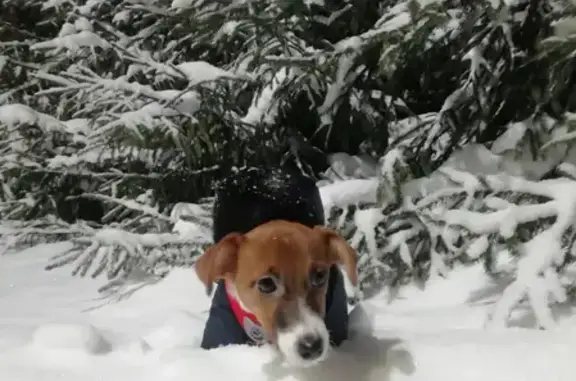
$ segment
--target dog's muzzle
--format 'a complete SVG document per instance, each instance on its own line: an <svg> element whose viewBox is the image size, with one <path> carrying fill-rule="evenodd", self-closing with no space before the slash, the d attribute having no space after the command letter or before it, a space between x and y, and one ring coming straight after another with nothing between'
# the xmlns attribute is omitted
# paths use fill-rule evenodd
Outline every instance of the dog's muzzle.
<svg viewBox="0 0 576 381"><path fill-rule="evenodd" d="M307 367L318 363L326 358L329 348L329 335L323 319L311 309L303 300L299 300L297 304L297 311L293 314L294 318L282 325L278 327L277 340L278 347L285 359L290 365L300 367Z"/></svg>

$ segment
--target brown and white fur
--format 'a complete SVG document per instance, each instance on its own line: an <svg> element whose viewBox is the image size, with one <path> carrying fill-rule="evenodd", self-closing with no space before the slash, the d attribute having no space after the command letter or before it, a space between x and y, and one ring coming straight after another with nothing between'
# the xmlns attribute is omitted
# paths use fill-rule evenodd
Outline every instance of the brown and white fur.
<svg viewBox="0 0 576 381"><path fill-rule="evenodd" d="M310 228L298 223L281 220L274 220L258 226L246 234L230 233L209 249L198 259L195 269L199 278L209 291L216 280L223 279L243 307L257 317L271 342L291 365L308 366L322 361L330 349L329 336L324 320L329 269L335 264L342 264L352 285L357 284L356 254L352 247L334 231L320 226Z"/></svg>

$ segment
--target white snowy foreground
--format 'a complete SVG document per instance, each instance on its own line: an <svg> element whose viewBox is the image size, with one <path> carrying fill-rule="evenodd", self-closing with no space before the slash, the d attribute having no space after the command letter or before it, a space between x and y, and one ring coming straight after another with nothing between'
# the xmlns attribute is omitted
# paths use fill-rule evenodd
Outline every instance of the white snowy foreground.
<svg viewBox="0 0 576 381"><path fill-rule="evenodd" d="M555 310L559 325L553 331L538 331L521 327L531 327L533 322L528 309L511 318L516 327L505 331L487 331L481 329L492 302L501 289L488 281L480 267L455 270L447 280L433 280L425 290L408 289L394 302L388 304L386 295L380 295L364 303L364 313L354 313L355 337L342 348L332 352L331 357L320 367L297 373L274 363L274 354L270 350L237 346L207 352L198 348L209 300L191 269L176 269L163 281L140 290L131 297L112 304L103 302L95 291L101 281L71 277L68 269L45 272L43 268L48 257L67 244L54 244L27 250L18 254L0 257L0 381L89 381L93 380L122 381L228 380L391 381L409 380L416 381L574 381L573 357L576 346L576 319L570 308Z"/></svg>

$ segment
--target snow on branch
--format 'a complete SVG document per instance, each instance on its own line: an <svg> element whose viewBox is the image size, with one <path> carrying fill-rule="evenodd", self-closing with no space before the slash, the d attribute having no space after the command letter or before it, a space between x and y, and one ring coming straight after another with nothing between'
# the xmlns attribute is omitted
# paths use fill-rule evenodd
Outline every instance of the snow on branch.
<svg viewBox="0 0 576 381"><path fill-rule="evenodd" d="M87 193L81 196L107 202L115 205L102 220L106 221L112 215L123 214L118 222L102 226L96 223L80 221L68 223L53 217L30 221L4 221L0 228L0 254L44 243L66 241L71 243L70 249L53 257L45 269L49 270L65 266L74 266L72 275L98 277L104 274L109 280L99 291L109 291L125 286L136 274L140 278L138 282L161 278L173 267L191 266L210 242L210 226L209 215L210 205L177 203L168 216L159 212L155 206L150 206L146 194L133 200L117 199L113 197Z"/></svg>
<svg viewBox="0 0 576 381"><path fill-rule="evenodd" d="M537 204L527 205L505 204L494 205L489 199L484 203L498 210L481 213L473 211L450 209L435 214L435 218L442 221L448 226L460 226L473 233L485 235L496 234L505 239L513 239L520 225L546 218L554 217L555 221L541 231L537 232L527 241L519 243L518 251L519 257L514 275L515 279L505 290L493 313L489 327L505 326L513 309L526 297L535 314L538 324L542 328L550 328L555 324L549 306L550 302L564 302L567 297L556 268L562 266L568 254L563 241L565 237L571 234L576 215L576 181L566 179L544 180L536 183L519 178L492 175L483 178L484 186L479 186L475 191L487 190L491 192L518 192L543 197L549 200Z"/></svg>
<svg viewBox="0 0 576 381"><path fill-rule="evenodd" d="M0 105L0 126L13 127L22 124L35 125L47 131L62 131L65 129L65 125L57 119L51 116L34 110L28 106L16 103L12 104Z"/></svg>
<svg viewBox="0 0 576 381"><path fill-rule="evenodd" d="M406 183L412 181L402 160L401 152L393 150L381 160L383 170L374 199L345 205L331 205L327 215L327 224L342 233L359 253L360 290L365 291L387 285L396 287L412 280L424 281L430 277L444 276L454 263L468 263L482 261L488 273L496 277L506 276L512 279L495 305L488 327L501 327L507 325L512 312L525 300L530 304L539 327L550 328L555 324L549 305L566 301L567 295L566 288L574 286L574 281L563 277L563 269L576 259L572 252L576 244L576 230L573 225L576 220L576 181L566 178L536 182L506 175L477 175L445 167L437 172L445 177L448 185L427 194L408 196L401 191Z"/></svg>
<svg viewBox="0 0 576 381"><path fill-rule="evenodd" d="M88 229L69 239L73 244L72 248L66 252L55 256L47 267L48 270L74 263L73 275L85 276L89 273L93 278L105 274L109 282L99 291L105 291L122 285L136 272L156 279L164 276L171 268L192 265L196 259L210 242L205 226L205 214L200 213L206 207L187 205L188 209L179 204L174 207L171 216L166 216L136 200L115 200L111 197L108 201L117 202L121 206L130 210L140 212L136 217L123 219L121 224L114 224L97 229ZM165 228L158 232L154 232L155 229L147 228L144 233L138 232L143 224L161 221L163 226L172 226L172 233ZM191 234L191 225L195 225L197 234ZM187 231L182 230L183 223L189 226ZM140 220L137 227L133 224L135 220ZM190 211L199 213L191 217Z"/></svg>
<svg viewBox="0 0 576 381"><path fill-rule="evenodd" d="M44 243L50 243L64 241L73 238L91 234L94 230L91 226L83 222L75 224L70 224L53 217L46 217L46 218L29 221L11 220L3 220L0 229L0 256L6 253Z"/></svg>
<svg viewBox="0 0 576 381"><path fill-rule="evenodd" d="M31 46L31 49L50 49L65 48L72 51L76 51L82 48L90 47L91 48L97 47L107 49L111 47L109 43L96 34L90 31L85 30L72 34L55 38L51 40L36 43Z"/></svg>
<svg viewBox="0 0 576 381"><path fill-rule="evenodd" d="M148 126L156 126L170 129L174 132L178 130L178 123L171 122L169 118L181 116L194 119L196 114L201 108L203 101L198 91L202 87L210 88L214 83L227 80L244 81L252 80L248 75L237 75L203 61L184 62L177 65L172 65L160 63L147 59L138 58L139 65L147 65L156 71L156 75L170 75L174 77L187 80L188 84L186 88L182 90L171 89L157 90L152 85L142 84L130 79L130 73L114 78L106 78L101 76L84 66L78 64L65 72L53 74L38 70L32 73L36 78L53 83L57 86L40 91L37 95L49 95L59 93L68 93L79 92L90 98L101 98L100 102L89 104L90 110L86 109L86 113L93 114L96 108L102 109L101 116L97 118L96 129L90 138L95 139L111 133L116 128L123 126L138 134L137 127ZM118 105L110 110L110 97L117 92ZM133 101L128 103L126 95Z"/></svg>
<svg viewBox="0 0 576 381"><path fill-rule="evenodd" d="M110 282L99 290L104 291L112 285L117 285L121 280L126 279L136 270L155 277L163 277L172 267L185 266L191 266L197 257L203 252L206 242L199 242L197 238L190 239L175 233L148 233L140 234L128 232L124 230L111 228L105 228L97 231L87 232L84 236L72 239L73 247L68 251L53 258L52 263L45 268L48 270L74 263L73 275L85 276L91 271L91 276L95 278L105 273Z"/></svg>

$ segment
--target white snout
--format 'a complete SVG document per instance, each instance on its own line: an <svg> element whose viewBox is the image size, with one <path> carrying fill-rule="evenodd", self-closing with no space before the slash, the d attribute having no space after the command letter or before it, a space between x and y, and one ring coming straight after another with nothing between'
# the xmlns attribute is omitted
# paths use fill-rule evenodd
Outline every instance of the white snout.
<svg viewBox="0 0 576 381"><path fill-rule="evenodd" d="M298 367L308 367L316 364L322 361L326 358L330 348L329 341L329 334L323 319L310 308L303 299L298 301L298 317L295 323L278 333L277 340L278 347L284 358L290 365Z"/></svg>

